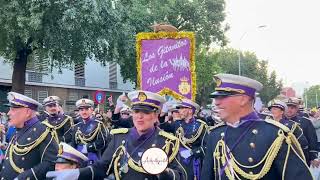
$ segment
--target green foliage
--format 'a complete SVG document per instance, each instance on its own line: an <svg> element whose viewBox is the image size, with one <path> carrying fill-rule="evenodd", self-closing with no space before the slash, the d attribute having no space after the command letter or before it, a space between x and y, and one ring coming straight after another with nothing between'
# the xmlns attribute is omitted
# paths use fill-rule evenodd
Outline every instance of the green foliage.
<svg viewBox="0 0 320 180"><path fill-rule="evenodd" d="M197 88L197 92L196 101L203 106L211 102L208 96L213 90L212 88L214 84L213 76L218 73L221 72L221 68L217 63L216 57L217 59L217 53L216 53L212 51L211 52L206 50L206 48L202 48L196 55L196 64Z"/></svg>
<svg viewBox="0 0 320 180"><path fill-rule="evenodd" d="M279 81L277 81L276 71L272 71L269 77L266 82L267 82L264 86L264 88L261 94L261 97L264 102L268 102L273 99L280 94L280 92L283 86L281 80Z"/></svg>
<svg viewBox="0 0 320 180"><path fill-rule="evenodd" d="M238 74L239 70L238 71L239 54L241 57L241 75L254 79L262 83L264 86L263 90L260 93L261 100L266 103L274 98L279 95L282 88L282 84L281 80L277 82L277 77L275 71L268 75L268 65L267 61L263 60L259 60L254 53L250 52L240 52L240 55L238 50L227 48L228 49L223 49L218 52L217 57L217 65L221 67L223 73Z"/></svg>
<svg viewBox="0 0 320 180"><path fill-rule="evenodd" d="M228 29L228 26L223 26L222 23L225 17L224 10L224 0L217 0L213 1L211 0L197 1L175 0L149 1L151 0L126 0L122 1L117 1L116 8L123 8L122 14L122 24L126 24L132 31L130 36L123 36L127 38L117 42L123 44L117 49L121 55L118 62L121 67L121 72L124 79L128 79L135 82L137 73L135 67L135 34L141 32L153 31L149 27L155 23L166 23L171 24L176 27L181 31L193 31L196 35L197 52L201 51L200 46L204 47L204 46L208 47L212 43L223 45L227 43L223 33Z"/></svg>
<svg viewBox="0 0 320 180"><path fill-rule="evenodd" d="M317 107L320 105L320 85L316 85L312 86L304 91L303 96L304 102L306 107L310 108ZM318 100L318 105L317 103Z"/></svg>
<svg viewBox="0 0 320 180"><path fill-rule="evenodd" d="M34 55L29 57L37 57L40 59L49 59L51 67L69 66L75 63L84 63L87 57L96 59L102 62L106 61L113 57L113 52L110 43L114 37L106 35L112 32L116 32L118 17L116 12L111 7L111 3L104 1L91 1L87 0L79 1L53 0L40 0L36 1L18 0L12 1L2 1L0 9L0 22L2 26L0 28L0 55L11 61L17 57L17 53L19 49L29 47Z"/></svg>
<svg viewBox="0 0 320 180"><path fill-rule="evenodd" d="M86 58L91 58L104 64L108 61L116 61L121 67L121 73L125 80L130 80L135 82L136 78L135 59L135 35L139 32L151 31L150 26L157 22L162 22L169 23L177 27L181 30L192 31L196 33L198 45L202 44L207 46L212 43L221 44L225 44L224 31L228 28L221 26L225 16L224 12L224 0L212 0L197 1L173 0L156 1L144 0L115 0L111 1L91 0L68 1L66 0L39 0L35 1L21 0L14 0L10 1L0 0L0 56L3 56L9 63L19 59L19 55L24 49L28 49L26 56L30 59L48 59L48 67L71 67L75 64L85 63Z"/></svg>

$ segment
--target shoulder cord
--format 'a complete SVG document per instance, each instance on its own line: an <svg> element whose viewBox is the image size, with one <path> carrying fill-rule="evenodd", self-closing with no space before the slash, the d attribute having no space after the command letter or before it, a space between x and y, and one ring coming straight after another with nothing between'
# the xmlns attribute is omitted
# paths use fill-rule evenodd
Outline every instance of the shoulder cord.
<svg viewBox="0 0 320 180"><path fill-rule="evenodd" d="M13 160L13 153L19 156L23 156L27 154L33 149L37 146L46 138L50 131L50 130L48 127L45 132L36 140L31 143L29 143L26 145L19 145L16 141L16 144L11 144L13 143L12 140L8 149L9 151L9 160L10 164L14 170L18 173L20 173L24 172L24 169L17 166L16 165ZM30 147L27 147L28 146Z"/></svg>
<svg viewBox="0 0 320 180"><path fill-rule="evenodd" d="M226 166L225 171L226 174L229 179L234 179L233 175L235 175L237 179L240 179L238 175L238 174L247 179L259 179L263 177L267 174L270 169L272 164L278 153L285 139L290 153L291 143L291 139L285 136L283 131L279 129L278 133L278 136L272 144L261 161L256 164L252 166L246 166L239 163L233 155L234 154L230 153L230 160L227 159L227 147L222 139L218 141L213 156L215 164L214 170L215 174L218 169L219 177L220 177L221 166L220 162L222 165L226 165L227 162L230 162L230 166ZM254 168L262 164L264 162L263 166L259 173L255 174L249 173L244 172L240 167L249 169ZM287 152L287 156L284 165L285 167L289 156ZM284 167L283 174L285 170L285 168ZM232 173L234 169L235 173Z"/></svg>
<svg viewBox="0 0 320 180"><path fill-rule="evenodd" d="M195 136L193 136L190 138L183 137L185 136L185 135L184 131L182 127L179 127L177 130L177 135L180 141L183 145L191 144L197 140L202 133L203 129L205 125L201 123Z"/></svg>
<svg viewBox="0 0 320 180"><path fill-rule="evenodd" d="M76 138L78 138L82 144L86 144L94 139L98 133L101 128L101 124L99 123L97 127L91 135L90 134L88 135L83 135L83 133L78 129L75 134ZM90 136L88 137L85 136Z"/></svg>
<svg viewBox="0 0 320 180"><path fill-rule="evenodd" d="M49 123L52 127L52 128L56 130L61 128L62 127L66 124L66 122L70 120L71 127L73 123L71 121L71 117L66 117L60 124L54 125L50 124L48 119L47 119L42 123Z"/></svg>

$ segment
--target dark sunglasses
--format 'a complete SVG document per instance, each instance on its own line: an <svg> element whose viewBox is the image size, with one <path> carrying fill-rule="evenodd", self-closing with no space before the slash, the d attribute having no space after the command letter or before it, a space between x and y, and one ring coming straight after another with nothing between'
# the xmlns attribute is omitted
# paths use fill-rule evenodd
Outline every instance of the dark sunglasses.
<svg viewBox="0 0 320 180"><path fill-rule="evenodd" d="M128 113L121 113L121 115L131 115Z"/></svg>
<svg viewBox="0 0 320 180"><path fill-rule="evenodd" d="M54 104L51 104L47 105L47 107L56 107L58 105Z"/></svg>

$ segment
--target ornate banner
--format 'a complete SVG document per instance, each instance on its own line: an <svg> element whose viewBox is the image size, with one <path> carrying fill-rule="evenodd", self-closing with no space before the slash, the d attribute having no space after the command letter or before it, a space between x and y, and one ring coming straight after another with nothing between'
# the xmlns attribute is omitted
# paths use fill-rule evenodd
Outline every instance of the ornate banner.
<svg viewBox="0 0 320 180"><path fill-rule="evenodd" d="M177 99L187 98L190 99L195 100L196 90L196 80L194 56L195 42L194 33L190 32L159 32L157 33L139 33L136 40L137 56L138 86L141 90L145 90L158 93L162 95L166 94L172 96Z"/></svg>

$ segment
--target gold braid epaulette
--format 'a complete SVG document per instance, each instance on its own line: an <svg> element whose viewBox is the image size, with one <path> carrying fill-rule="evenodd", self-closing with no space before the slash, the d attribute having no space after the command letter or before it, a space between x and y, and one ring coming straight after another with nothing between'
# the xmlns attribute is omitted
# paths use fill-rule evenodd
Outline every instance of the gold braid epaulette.
<svg viewBox="0 0 320 180"><path fill-rule="evenodd" d="M290 129L286 126L277 121L274 120L269 118L266 118L265 121L266 122L280 128L281 129L285 132L287 133L290 132Z"/></svg>
<svg viewBox="0 0 320 180"><path fill-rule="evenodd" d="M159 133L159 135L165 137L166 139L165 145L162 149L167 153L168 156L171 149L172 150L171 155L169 157L169 163L172 162L172 161L176 156L179 150L179 147L180 143L178 138L173 135L162 130ZM172 146L172 147L169 146L173 145ZM173 141L175 142L172 142Z"/></svg>
<svg viewBox="0 0 320 180"><path fill-rule="evenodd" d="M20 168L14 163L13 158L13 153L19 156L23 156L27 154L32 150L38 146L39 144L43 142L43 141L51 131L49 130L51 129L47 128L46 129L35 141L28 143L24 145L20 145L17 141L15 144L11 144L13 143L13 137L9 145L8 150L6 153L9 153L9 160L10 164L15 171L20 174L20 173L24 172L24 168ZM7 155L8 154L4 155L7 156Z"/></svg>
<svg viewBox="0 0 320 180"><path fill-rule="evenodd" d="M296 152L298 156L305 161L306 161L303 151L299 142L294 134L294 132L298 127L299 129L299 124L293 121L289 120L289 121L293 122L291 129L288 127L284 125L279 122L269 118L268 118L264 120L266 121L266 122L274 125L280 128L286 132L288 141L290 141L297 152Z"/></svg>
<svg viewBox="0 0 320 180"><path fill-rule="evenodd" d="M82 144L86 144L91 141L96 137L98 133L101 129L102 123L97 121L98 123L98 125L95 130L91 133L87 135L85 135L78 129L75 134L75 137L80 140L80 141Z"/></svg>
<svg viewBox="0 0 320 180"><path fill-rule="evenodd" d="M110 134L114 135L115 134L124 134L128 133L129 129L127 128L120 128L116 129L112 129L110 132Z"/></svg>

